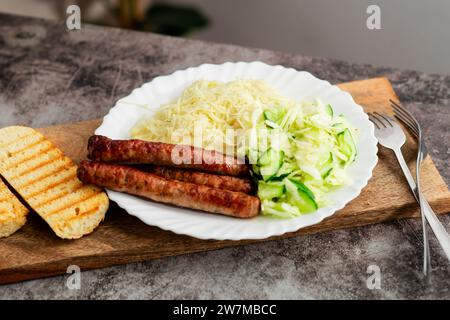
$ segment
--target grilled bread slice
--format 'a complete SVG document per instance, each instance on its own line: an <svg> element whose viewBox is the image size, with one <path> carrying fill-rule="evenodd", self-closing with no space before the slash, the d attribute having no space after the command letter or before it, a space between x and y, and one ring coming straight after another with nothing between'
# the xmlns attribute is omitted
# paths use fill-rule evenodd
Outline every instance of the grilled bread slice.
<svg viewBox="0 0 450 320"><path fill-rule="evenodd" d="M76 239L92 232L104 218L109 202L108 198L102 190L94 186L81 184L76 175L77 166L40 133L31 128L18 126L12 126L0 129L0 172L7 181L40 216L44 219L59 237L67 239Z"/></svg>
<svg viewBox="0 0 450 320"><path fill-rule="evenodd" d="M12 234L22 227L25 223L28 210L16 197L9 189L0 178L0 237L6 237Z"/></svg>

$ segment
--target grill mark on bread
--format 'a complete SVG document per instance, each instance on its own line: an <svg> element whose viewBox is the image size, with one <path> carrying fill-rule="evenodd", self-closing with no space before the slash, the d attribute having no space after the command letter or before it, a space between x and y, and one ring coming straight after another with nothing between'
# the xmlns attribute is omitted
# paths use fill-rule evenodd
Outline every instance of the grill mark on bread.
<svg viewBox="0 0 450 320"><path fill-rule="evenodd" d="M76 172L66 177L61 180L55 182L47 186L46 186L42 189L26 195L27 198L31 198L35 197L40 194L52 189L61 184L71 180L72 179L76 179Z"/></svg>
<svg viewBox="0 0 450 320"><path fill-rule="evenodd" d="M28 213L28 209L20 202L5 183L0 179L0 238L9 236L15 232L23 226L26 222L26 217Z"/></svg>
<svg viewBox="0 0 450 320"><path fill-rule="evenodd" d="M33 167L28 168L24 171L20 172L18 175L12 176L11 175L10 179L16 179L21 177L25 175L43 167L46 165L59 160L60 159L64 157L62 153L60 153L54 157L40 163L39 163Z"/></svg>
<svg viewBox="0 0 450 320"><path fill-rule="evenodd" d="M70 221L78 219L84 216L90 215L92 213L98 210L99 208L100 207L96 206L92 208L82 212L83 213L79 213L72 217L67 220Z"/></svg>
<svg viewBox="0 0 450 320"><path fill-rule="evenodd" d="M58 236L65 239L77 239L93 231L104 218L109 205L109 200L105 193L97 187L83 185L76 177L77 166L56 147L52 142L48 140L40 133L31 128L19 126L10 126L0 130L0 156L0 172L10 184L22 197L49 225ZM22 213L23 224L25 220L23 209L27 212L26 208L21 209L18 203L13 202L15 208L6 208L10 212ZM0 224L0 236L4 236ZM0 197L6 197L0 191ZM5 218L10 215L2 214ZM72 219L74 215L78 216Z"/></svg>
<svg viewBox="0 0 450 320"><path fill-rule="evenodd" d="M11 163L11 164L4 168L4 170L8 170L14 167L17 167L22 164L28 161L38 157L38 156L48 152L53 149L57 149L51 144L49 144L47 148L43 149L36 153L34 153L27 157L20 160L21 161Z"/></svg>
<svg viewBox="0 0 450 320"><path fill-rule="evenodd" d="M7 208L4 207L0 207L0 213L5 214L3 213L8 213Z"/></svg>
<svg viewBox="0 0 450 320"><path fill-rule="evenodd" d="M68 194L77 192L79 190L85 186L80 182L80 183L73 188L71 189L64 190L58 194L52 197L48 198L41 202L33 205L35 208L39 208L44 206L50 203L62 198Z"/></svg>
<svg viewBox="0 0 450 320"><path fill-rule="evenodd" d="M10 155L14 155L25 151L43 142L45 142L45 138L43 137L40 138L40 139L32 143L25 146L20 149L9 153Z"/></svg>
<svg viewBox="0 0 450 320"><path fill-rule="evenodd" d="M36 134L37 133L33 132L28 134L27 134L23 136L20 136L13 140L0 145L0 148L4 148L9 146L19 141L27 138Z"/></svg>
<svg viewBox="0 0 450 320"><path fill-rule="evenodd" d="M101 191L95 190L95 192L91 194L89 194L82 198L78 198L75 202L70 203L58 208L56 208L49 212L45 214L45 218L47 218L57 213L59 213L76 205L86 201L99 195L103 192Z"/></svg>
<svg viewBox="0 0 450 320"><path fill-rule="evenodd" d="M52 171L43 174L43 175L33 178L35 179L30 180L25 183L21 185L18 186L21 188L25 188L34 183L38 181L38 180L42 180L47 178L51 176L51 175L55 175L65 170L69 169L69 165L67 163L63 163L63 164ZM33 172L32 170L30 173Z"/></svg>

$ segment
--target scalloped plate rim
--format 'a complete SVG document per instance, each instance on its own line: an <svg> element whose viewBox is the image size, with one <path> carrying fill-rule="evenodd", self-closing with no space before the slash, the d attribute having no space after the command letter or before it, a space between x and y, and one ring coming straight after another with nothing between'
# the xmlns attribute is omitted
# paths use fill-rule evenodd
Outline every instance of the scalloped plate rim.
<svg viewBox="0 0 450 320"><path fill-rule="evenodd" d="M189 220L189 213L199 213L191 209L179 208L144 200L134 196L106 189L110 199L116 202L118 206L145 223L174 233L186 235L205 240L257 240L292 232L318 223L345 207L349 202L358 197L362 190L367 184L378 161L377 152L377 141L374 135L374 126L369 120L362 107L356 103L350 94L324 80L319 79L307 71L300 71L280 65L271 65L258 61L252 62L228 62L221 64L202 64L196 67L189 67L183 70L178 70L168 75L159 76L135 89L127 96L118 100L115 105L103 119L102 124L96 129L95 134L109 135L108 126L113 119L115 112L119 113L125 104L133 103L128 100L135 95L145 93L145 91L169 81L179 80L180 76L194 73L208 68L217 70L241 66L248 68L264 68L283 73L289 72L296 77L308 77L307 81L316 82L318 87L328 88L338 95L346 98L351 104L353 109L351 113L365 121L365 127L368 133L366 142L370 153L364 173L356 179L354 184L340 188L338 191L347 190L349 194L347 195L348 199L320 209L316 212L291 219L284 220L259 217L248 220L244 220L205 213L200 213L204 221L213 219L219 221L225 219L230 219L237 225L251 221L264 219L264 224L278 225L278 228L266 228L257 232L246 232L244 227L239 228L238 232L222 234L213 231L205 232L205 228L181 229L184 220ZM140 206L147 208L153 208L161 206L182 212L183 216L177 226L163 218L155 218ZM207 80L213 80L219 78L212 76ZM303 218L303 223L294 223ZM289 220L293 223L284 223ZM361 145L361 140L356 142ZM359 183L355 188L355 182ZM155 105L154 109L160 106Z"/></svg>

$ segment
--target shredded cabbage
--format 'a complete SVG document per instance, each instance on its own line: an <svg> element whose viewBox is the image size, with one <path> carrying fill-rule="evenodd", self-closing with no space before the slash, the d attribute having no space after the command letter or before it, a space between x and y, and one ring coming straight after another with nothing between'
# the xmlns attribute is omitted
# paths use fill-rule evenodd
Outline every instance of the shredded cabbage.
<svg viewBox="0 0 450 320"><path fill-rule="evenodd" d="M193 83L182 92L181 96L171 103L161 106L150 118L142 119L131 130L132 138L178 144L188 144L229 153L245 154L253 165L253 176L258 184L271 184L270 180L281 181L288 179L299 182L319 207L326 205L328 201L326 195L335 188L353 183L346 173L346 168L356 157L356 150L354 142L355 130L342 115L334 116L332 107L319 100L307 101L297 101L285 97L261 80L238 80L226 83L202 80ZM289 218L308 213L295 204L287 192L274 198L261 198L262 206L262 214L280 218ZM283 152L282 163L270 165L265 171L275 170L273 175L262 178L258 161L269 148ZM228 134L230 129L239 130L238 137ZM267 133L267 140L262 138L261 132Z"/></svg>

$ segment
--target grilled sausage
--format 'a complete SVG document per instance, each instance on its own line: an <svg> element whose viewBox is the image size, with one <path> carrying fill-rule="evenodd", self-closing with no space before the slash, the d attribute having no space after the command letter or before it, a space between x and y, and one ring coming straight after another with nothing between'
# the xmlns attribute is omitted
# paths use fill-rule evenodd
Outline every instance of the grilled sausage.
<svg viewBox="0 0 450 320"><path fill-rule="evenodd" d="M244 160L225 155L216 151L202 149L191 146L178 145L156 142L150 142L136 139L126 140L112 140L104 136L94 135L88 140L88 158L92 160L114 163L133 164L148 164L173 166L233 176L247 176L249 173L249 167Z"/></svg>
<svg viewBox="0 0 450 320"><path fill-rule="evenodd" d="M246 179L229 176L219 175L176 168L164 166L144 166L139 168L144 171L156 174L165 178L193 183L201 185L205 185L214 188L222 189L250 194L254 191L250 179Z"/></svg>
<svg viewBox="0 0 450 320"><path fill-rule="evenodd" d="M169 180L154 174L141 171L135 168L92 161L82 161L77 172L78 177L82 182L108 188L116 191L123 192L144 197L159 202L171 204L178 206L231 216L241 218L251 218L258 215L260 208L260 202L257 197L238 192L213 188L207 186L174 180Z"/></svg>

